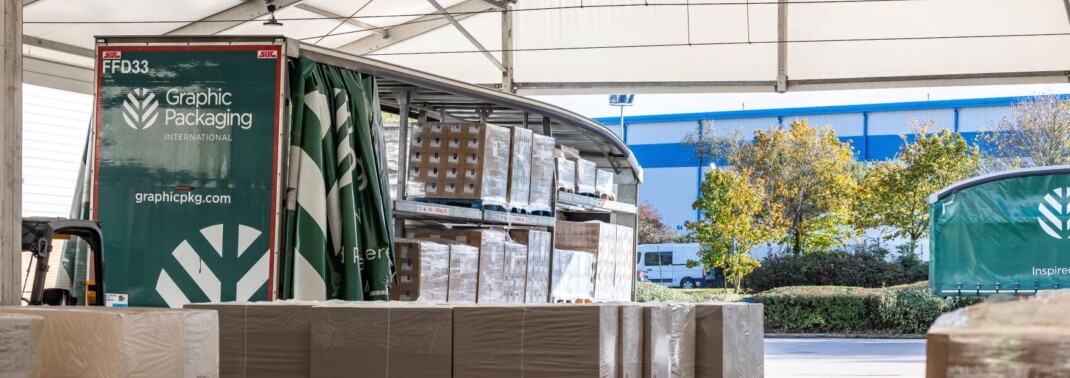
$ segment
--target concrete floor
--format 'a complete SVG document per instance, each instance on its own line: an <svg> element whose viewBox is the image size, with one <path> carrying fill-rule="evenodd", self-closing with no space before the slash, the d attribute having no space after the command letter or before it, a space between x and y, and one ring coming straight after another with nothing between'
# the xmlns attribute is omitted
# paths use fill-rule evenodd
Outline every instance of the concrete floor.
<svg viewBox="0 0 1070 378"><path fill-rule="evenodd" d="M925 340L912 339L765 339L765 375L772 378L787 377L923 377L925 372Z"/></svg>

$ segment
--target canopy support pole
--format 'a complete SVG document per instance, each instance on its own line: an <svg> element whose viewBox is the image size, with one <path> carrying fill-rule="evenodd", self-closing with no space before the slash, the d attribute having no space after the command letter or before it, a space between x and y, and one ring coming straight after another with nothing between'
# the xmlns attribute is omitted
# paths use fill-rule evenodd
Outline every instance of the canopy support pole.
<svg viewBox="0 0 1070 378"><path fill-rule="evenodd" d="M0 138L0 305L9 306L19 306L21 301L20 275L21 259L21 224L22 156L21 152L23 63L22 56L22 23L23 1L5 1L0 12L0 63Z"/></svg>
<svg viewBox="0 0 1070 378"><path fill-rule="evenodd" d="M473 36L443 7L435 0L427 0L431 5L437 9L439 13L443 15L462 35L488 58L498 69L504 73L508 70Z"/></svg>
<svg viewBox="0 0 1070 378"><path fill-rule="evenodd" d="M787 76L788 54L788 0L778 0L778 34L777 67L777 74L775 87L775 91L779 93L784 93L788 91L788 80Z"/></svg>
<svg viewBox="0 0 1070 378"><path fill-rule="evenodd" d="M515 93L516 89L514 82L514 69L513 64L514 60L513 43L513 15L511 11L512 5L507 3L502 9L501 13L502 49L502 64L504 68L502 72L502 85L501 90L508 93Z"/></svg>

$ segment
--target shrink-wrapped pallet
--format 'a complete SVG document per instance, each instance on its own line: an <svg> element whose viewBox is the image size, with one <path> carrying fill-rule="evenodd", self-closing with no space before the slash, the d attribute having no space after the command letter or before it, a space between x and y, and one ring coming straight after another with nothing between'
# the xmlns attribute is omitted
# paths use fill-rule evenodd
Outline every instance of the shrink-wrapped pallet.
<svg viewBox="0 0 1070 378"><path fill-rule="evenodd" d="M1064 298L1048 298L992 303L987 302L963 308L941 315L927 332L926 376L932 378L955 377L1061 377L1070 376L1070 321L1070 304Z"/></svg>
<svg viewBox="0 0 1070 378"><path fill-rule="evenodd" d="M178 311L130 311L84 307L80 308L46 307L0 307L0 312L41 316L44 325L41 337L41 377L125 377L134 376L185 377L185 354L184 315Z"/></svg>
<svg viewBox="0 0 1070 378"><path fill-rule="evenodd" d="M554 302L563 301L576 301L591 300L593 296L593 280L595 256L589 252L554 249L553 254L553 269L551 275L551 298Z"/></svg>
<svg viewBox="0 0 1070 378"><path fill-rule="evenodd" d="M524 303L524 289L526 281L527 269L527 260L528 246L512 241L508 241L505 246L506 254L504 277L504 303Z"/></svg>
<svg viewBox="0 0 1070 378"><path fill-rule="evenodd" d="M556 179L557 190L572 193L576 191L576 162L574 161L562 158L556 158L557 174L557 181Z"/></svg>
<svg viewBox="0 0 1070 378"><path fill-rule="evenodd" d="M695 305L695 317L696 321L695 344L696 377L758 377L764 375L764 346L763 305L750 303L705 303Z"/></svg>
<svg viewBox="0 0 1070 378"><path fill-rule="evenodd" d="M450 256L448 290L448 294L447 301L454 303L476 303L478 279L479 257L479 248L467 245L454 244L450 246Z"/></svg>
<svg viewBox="0 0 1070 378"><path fill-rule="evenodd" d="M691 378L696 376L695 345L696 315L695 306L688 304L652 304L644 307L644 357L643 368L645 377Z"/></svg>
<svg viewBox="0 0 1070 378"><path fill-rule="evenodd" d="M449 306L390 302L386 303L350 303L316 306L311 309L311 377L335 377L354 376L392 378L422 377L431 378L438 377L451 378L452 360L453 309Z"/></svg>
<svg viewBox="0 0 1070 378"><path fill-rule="evenodd" d="M603 199L615 201L616 199L616 188L614 180L614 174L612 171L597 169L596 172L596 194Z"/></svg>
<svg viewBox="0 0 1070 378"><path fill-rule="evenodd" d="M579 159L576 163L576 192L582 194L596 195L597 170L595 162L583 159Z"/></svg>
<svg viewBox="0 0 1070 378"><path fill-rule="evenodd" d="M434 302L447 302L449 275L450 251L447 245L426 241L411 239L400 239L395 242L395 266L397 277L397 284L390 287L390 296L392 300L409 301L420 300Z"/></svg>
<svg viewBox="0 0 1070 378"><path fill-rule="evenodd" d="M5 314L0 314L0 377L21 378L36 378L41 376L42 366L42 336L44 329L44 318L35 315L25 314Z"/></svg>
<svg viewBox="0 0 1070 378"><path fill-rule="evenodd" d="M553 210L552 205L552 195L555 190L554 185L555 163L553 153L555 140L551 137L538 134L533 135L532 152L529 206L529 210L534 211L542 211L549 212Z"/></svg>
<svg viewBox="0 0 1070 378"><path fill-rule="evenodd" d="M286 301L271 302L243 302L188 304L184 308L216 310L219 318L220 377L309 377L310 371L311 308L318 302Z"/></svg>
<svg viewBox="0 0 1070 378"><path fill-rule="evenodd" d="M550 280L551 234L543 231L511 230L510 235L515 241L528 246L527 273L524 298L524 303L546 303L549 295Z"/></svg>
<svg viewBox="0 0 1070 378"><path fill-rule="evenodd" d="M532 177L532 162L533 132L528 129L514 126L511 130L511 148L509 170L509 180L507 202L509 208L527 210L529 206Z"/></svg>
<svg viewBox="0 0 1070 378"><path fill-rule="evenodd" d="M620 305L620 323L619 334L620 342L618 348L618 369L620 378L636 378L643 377L643 354L644 348L643 329L644 325L643 316L643 306L635 303L625 303Z"/></svg>
<svg viewBox="0 0 1070 378"><path fill-rule="evenodd" d="M458 306L454 308L454 347L453 376L471 378L527 377L586 377L617 378L617 353L619 318L618 309L615 305L595 304L586 305L571 304L561 305Z"/></svg>

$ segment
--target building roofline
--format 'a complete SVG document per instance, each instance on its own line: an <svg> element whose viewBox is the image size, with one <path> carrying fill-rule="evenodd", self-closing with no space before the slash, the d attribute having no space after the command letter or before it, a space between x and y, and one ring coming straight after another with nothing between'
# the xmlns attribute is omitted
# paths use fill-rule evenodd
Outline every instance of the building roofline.
<svg viewBox="0 0 1070 378"><path fill-rule="evenodd" d="M968 99L866 104L810 107L763 109L747 110L668 114L629 116L624 117L625 124L660 122L689 121L748 118L834 114L887 111L946 109L970 107L999 106L1010 106L1033 98L1036 96L1018 96L1014 97L1003 97ZM619 124L620 117L600 117L592 119L600 123L610 125ZM1070 94L1056 94L1062 99L1070 99Z"/></svg>

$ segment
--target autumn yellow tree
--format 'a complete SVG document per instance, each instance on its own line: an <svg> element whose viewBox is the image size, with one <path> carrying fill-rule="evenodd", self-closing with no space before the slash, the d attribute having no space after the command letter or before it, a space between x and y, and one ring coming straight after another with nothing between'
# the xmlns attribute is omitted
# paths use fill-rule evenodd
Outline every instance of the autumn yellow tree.
<svg viewBox="0 0 1070 378"><path fill-rule="evenodd" d="M928 132L935 123L931 122L922 125L912 122L911 129L916 138L911 142L906 136L896 159L877 163L869 168L861 184L855 204L855 213L858 219L857 224L860 228L871 228L886 227L893 231L884 238L889 239L898 237L907 238L910 252L915 251L919 241L927 235L929 224L928 196L953 183L976 175L980 165L980 152L976 146L970 146L960 134L945 129L935 133Z"/></svg>
<svg viewBox="0 0 1070 378"><path fill-rule="evenodd" d="M778 238L780 231L775 220L776 214L769 211L777 209L765 203L766 196L763 187L751 182L749 172L743 171L714 170L706 174L701 186L699 197L692 205L701 214L697 222L687 222L686 227L701 246L698 262L690 262L691 266L699 264L708 267L720 268L724 271L726 279L739 289L742 278L761 265L749 255L752 246Z"/></svg>

